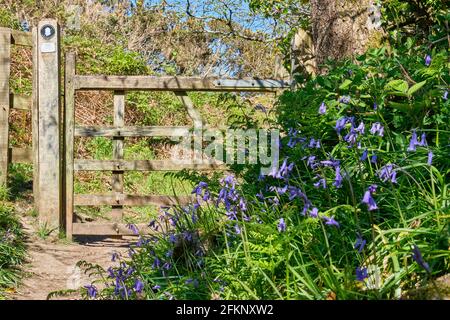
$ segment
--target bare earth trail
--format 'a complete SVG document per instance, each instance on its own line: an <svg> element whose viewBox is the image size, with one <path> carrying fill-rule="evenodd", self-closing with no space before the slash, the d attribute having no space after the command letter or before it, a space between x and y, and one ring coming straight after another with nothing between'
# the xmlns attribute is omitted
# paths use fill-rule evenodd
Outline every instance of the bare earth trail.
<svg viewBox="0 0 450 320"><path fill-rule="evenodd" d="M9 296L9 299L20 300L45 300L50 292L69 289L76 289L87 284L90 284L92 280L83 271L76 267L77 263L82 260L99 265L106 269L114 263L110 261L112 252L126 253L129 241L114 239L105 239L89 242L84 241L79 243L73 242L66 242L50 236L45 239L40 238L37 233L35 219L28 216L22 216L21 219L27 238L26 242L28 259L22 268L25 275L16 291ZM66 297L56 297L52 299L75 299L80 298L78 294L73 294Z"/></svg>

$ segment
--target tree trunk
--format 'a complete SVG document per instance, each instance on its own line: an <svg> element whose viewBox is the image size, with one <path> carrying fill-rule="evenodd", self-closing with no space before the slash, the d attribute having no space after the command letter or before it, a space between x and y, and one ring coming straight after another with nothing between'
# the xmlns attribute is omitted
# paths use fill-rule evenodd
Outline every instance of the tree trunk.
<svg viewBox="0 0 450 320"><path fill-rule="evenodd" d="M369 0L311 0L312 33L315 51L316 62L322 72L325 71L319 66L329 59L338 60L352 56L364 52L372 28L369 17L369 9L371 5Z"/></svg>

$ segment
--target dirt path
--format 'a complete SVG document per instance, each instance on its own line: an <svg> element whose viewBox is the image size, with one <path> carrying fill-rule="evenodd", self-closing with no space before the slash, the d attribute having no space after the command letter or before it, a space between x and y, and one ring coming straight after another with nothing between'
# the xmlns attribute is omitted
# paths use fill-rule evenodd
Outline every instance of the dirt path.
<svg viewBox="0 0 450 320"><path fill-rule="evenodd" d="M96 241L79 243L71 242L66 242L57 238L56 236L50 236L44 239L38 236L35 219L28 216L22 216L21 220L27 237L26 241L28 258L27 263L22 267L25 274L21 284L15 293L11 294L10 299L21 300L39 300L46 299L48 294L54 291L70 289L76 289L87 284L90 284L92 280L79 269L76 265L78 261L82 260L99 265L106 268L112 264L110 255L114 252L126 253L128 242L126 240L110 239L104 239ZM76 299L80 297L76 294L65 297L57 297L52 299Z"/></svg>

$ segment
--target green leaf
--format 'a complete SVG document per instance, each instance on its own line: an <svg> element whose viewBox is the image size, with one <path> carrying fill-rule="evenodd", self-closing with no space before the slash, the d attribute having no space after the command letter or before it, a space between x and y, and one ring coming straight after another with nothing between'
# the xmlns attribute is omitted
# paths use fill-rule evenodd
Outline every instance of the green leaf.
<svg viewBox="0 0 450 320"><path fill-rule="evenodd" d="M407 93L409 97L410 96L413 94L426 84L426 80L423 81L415 84L410 88L409 89Z"/></svg>
<svg viewBox="0 0 450 320"><path fill-rule="evenodd" d="M352 81L348 79L346 79L339 87L339 89L343 90L347 89L350 85L351 83L352 85Z"/></svg>
<svg viewBox="0 0 450 320"><path fill-rule="evenodd" d="M389 90L393 90L399 92L407 94L408 88L409 87L406 81L398 79L399 80L393 80L386 84L385 89Z"/></svg>

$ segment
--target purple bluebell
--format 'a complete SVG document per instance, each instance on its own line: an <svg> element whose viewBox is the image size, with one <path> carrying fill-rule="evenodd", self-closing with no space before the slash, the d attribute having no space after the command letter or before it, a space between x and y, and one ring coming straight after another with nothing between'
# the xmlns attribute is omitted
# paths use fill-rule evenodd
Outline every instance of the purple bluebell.
<svg viewBox="0 0 450 320"><path fill-rule="evenodd" d="M88 290L87 291L87 292L90 298L96 298L97 294L97 292L98 292L96 287L95 286L91 284L92 285L87 285L83 287Z"/></svg>
<svg viewBox="0 0 450 320"><path fill-rule="evenodd" d="M289 200L291 201L297 197L300 198L305 198L305 196L301 189L293 186L291 186L288 188L289 192Z"/></svg>
<svg viewBox="0 0 450 320"><path fill-rule="evenodd" d="M339 165L335 170L335 179L333 183L333 186L337 187L335 188L340 188L342 185L343 180L342 176L340 172L341 170Z"/></svg>
<svg viewBox="0 0 450 320"><path fill-rule="evenodd" d="M286 226L285 222L283 218L280 218L280 219L277 225L277 228L279 232L284 232L286 230Z"/></svg>
<svg viewBox="0 0 450 320"><path fill-rule="evenodd" d="M448 99L448 91L447 89L444 93L442 99L443 97L443 100L447 101Z"/></svg>
<svg viewBox="0 0 450 320"><path fill-rule="evenodd" d="M425 58L425 66L429 66L431 65L432 59L430 55L428 53Z"/></svg>
<svg viewBox="0 0 450 320"><path fill-rule="evenodd" d="M370 162L374 164L378 163L377 162L377 158L378 159L377 155L374 153L371 157Z"/></svg>
<svg viewBox="0 0 450 320"><path fill-rule="evenodd" d="M370 132L373 136L374 135L378 134L378 136L383 137L384 135L384 127L379 122L375 122L372 126L370 130Z"/></svg>
<svg viewBox="0 0 450 320"><path fill-rule="evenodd" d="M373 106L373 110L375 110L376 111L378 107L378 106L376 102L374 102Z"/></svg>
<svg viewBox="0 0 450 320"><path fill-rule="evenodd" d="M141 280L137 279L135 282L134 286L134 290L138 293L141 293L142 292L144 288L144 284Z"/></svg>
<svg viewBox="0 0 450 320"><path fill-rule="evenodd" d="M368 210L371 211L378 209L377 205L375 201L372 196L372 194L376 191L377 185L371 185L365 193L362 200L362 203L366 204L368 206Z"/></svg>
<svg viewBox="0 0 450 320"><path fill-rule="evenodd" d="M267 113L267 112L266 108L261 104L259 103L255 105L255 110L259 110L265 113Z"/></svg>
<svg viewBox="0 0 450 320"><path fill-rule="evenodd" d="M323 102L322 102L319 108L319 109L318 113L322 115L326 113L327 108L325 103Z"/></svg>
<svg viewBox="0 0 450 320"><path fill-rule="evenodd" d="M368 276L368 271L366 267L361 267L363 268L357 267L356 270L356 280L361 282L365 280Z"/></svg>
<svg viewBox="0 0 450 320"><path fill-rule="evenodd" d="M394 169L394 165L392 164L387 164L381 168L378 174L379 178L384 182L388 181L388 180L392 183L397 183L396 177L397 173L398 172Z"/></svg>
<svg viewBox="0 0 450 320"><path fill-rule="evenodd" d="M127 224L127 228L131 230L135 235L138 235L139 233L139 231L136 225L134 224L129 223L131 224Z"/></svg>
<svg viewBox="0 0 450 320"><path fill-rule="evenodd" d="M365 134L365 126L364 122L361 121L359 125L354 130L360 134L363 135Z"/></svg>
<svg viewBox="0 0 450 320"><path fill-rule="evenodd" d="M202 181L193 189L192 194L202 195L201 194L203 189L208 187L208 184L205 182Z"/></svg>
<svg viewBox="0 0 450 320"><path fill-rule="evenodd" d="M326 184L326 180L324 178L320 178L317 182L313 184L315 188L319 188L321 185L323 189L326 189L327 188Z"/></svg>
<svg viewBox="0 0 450 320"><path fill-rule="evenodd" d="M238 224L235 224L234 226L235 232L237 235L241 234L241 229Z"/></svg>
<svg viewBox="0 0 450 320"><path fill-rule="evenodd" d="M412 253L413 251L412 257L413 259L418 265L429 273L431 273L431 270L428 263L426 262L425 262L419 249L415 244L413 247Z"/></svg>
<svg viewBox="0 0 450 320"><path fill-rule="evenodd" d="M337 132L339 136L341 132L343 128L344 130L346 123L347 125L348 119L348 118L344 116L344 117L339 118L336 122L335 129Z"/></svg>
<svg viewBox="0 0 450 320"><path fill-rule="evenodd" d="M417 136L416 130L414 130L413 129L412 134L407 151L412 152L416 151L416 146L418 145Z"/></svg>
<svg viewBox="0 0 450 320"><path fill-rule="evenodd" d="M158 291L161 287L160 285L156 285L152 287L152 290Z"/></svg>
<svg viewBox="0 0 450 320"><path fill-rule="evenodd" d="M319 217L318 216L318 208L314 207L313 207L310 212L310 217L315 218Z"/></svg>
<svg viewBox="0 0 450 320"><path fill-rule="evenodd" d="M169 262L165 262L162 267L162 268L166 270L170 270L171 266L172 267L170 263Z"/></svg>
<svg viewBox="0 0 450 320"><path fill-rule="evenodd" d="M111 261L114 262L119 258L119 254L117 252L113 252L112 254Z"/></svg>
<svg viewBox="0 0 450 320"><path fill-rule="evenodd" d="M152 265L152 269L158 269L160 266L161 262L158 257L155 257L154 261Z"/></svg>
<svg viewBox="0 0 450 320"><path fill-rule="evenodd" d="M322 219L324 219L326 225L335 226L339 228L340 226L338 222L334 219L334 216L330 217L324 216L322 216Z"/></svg>
<svg viewBox="0 0 450 320"><path fill-rule="evenodd" d="M359 254L360 253L363 251L363 250L365 246L366 242L366 240L362 238L360 234L358 234L355 245L354 244L354 249L357 249Z"/></svg>
<svg viewBox="0 0 450 320"><path fill-rule="evenodd" d="M311 169L313 169L317 166L315 162L316 156L312 155L313 156L309 156L307 159L307 166L311 167Z"/></svg>
<svg viewBox="0 0 450 320"><path fill-rule="evenodd" d="M424 133L422 133L420 143L419 141L417 145L419 146L423 146L424 147L428 146L426 139L426 134Z"/></svg>
<svg viewBox="0 0 450 320"><path fill-rule="evenodd" d="M343 96L339 99L339 103L340 102L344 104L348 104L350 102L351 98L351 97L347 95L348 96Z"/></svg>
<svg viewBox="0 0 450 320"><path fill-rule="evenodd" d="M367 159L368 155L368 151L366 148L363 152L362 156L360 157L360 161L365 161Z"/></svg>
<svg viewBox="0 0 450 320"><path fill-rule="evenodd" d="M427 163L430 167L432 164L433 154L431 150L428 152L427 161Z"/></svg>

